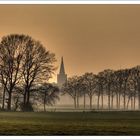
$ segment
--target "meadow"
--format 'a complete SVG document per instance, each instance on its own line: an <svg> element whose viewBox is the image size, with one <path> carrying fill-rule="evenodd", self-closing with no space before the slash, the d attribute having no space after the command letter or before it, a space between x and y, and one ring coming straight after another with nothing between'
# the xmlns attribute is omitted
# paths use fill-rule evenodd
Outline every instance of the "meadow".
<svg viewBox="0 0 140 140"><path fill-rule="evenodd" d="M45 136L66 135L87 135L91 136L98 135L140 135L140 112L132 111L123 112L117 111L103 112L99 112L93 111L95 112L45 112L47 113L39 112L0 112L0 135L36 135L41 136L41 135Z"/></svg>

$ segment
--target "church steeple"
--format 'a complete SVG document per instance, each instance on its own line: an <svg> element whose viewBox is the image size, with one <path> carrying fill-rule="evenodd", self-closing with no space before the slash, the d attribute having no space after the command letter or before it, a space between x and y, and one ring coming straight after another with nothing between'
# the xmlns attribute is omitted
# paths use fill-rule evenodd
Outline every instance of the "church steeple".
<svg viewBox="0 0 140 140"><path fill-rule="evenodd" d="M61 63L60 70L59 74L65 74L65 70L64 66L63 57L61 57Z"/></svg>
<svg viewBox="0 0 140 140"><path fill-rule="evenodd" d="M57 83L60 88L61 88L63 84L67 81L67 74L66 76L65 71L63 58L62 56L61 61L60 70L58 75L57 76Z"/></svg>

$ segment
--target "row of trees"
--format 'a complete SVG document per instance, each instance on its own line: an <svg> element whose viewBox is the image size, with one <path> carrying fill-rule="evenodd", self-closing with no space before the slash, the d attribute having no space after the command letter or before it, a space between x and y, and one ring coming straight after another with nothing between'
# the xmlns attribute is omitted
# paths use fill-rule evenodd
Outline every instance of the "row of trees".
<svg viewBox="0 0 140 140"><path fill-rule="evenodd" d="M45 103L50 104L54 103L55 99L59 98L57 93L59 92L59 89L55 86L46 83L52 75L55 69L54 64L56 60L54 54L49 52L40 42L35 40L31 37L27 35L22 35L14 34L3 37L0 43L0 82L1 90L0 94L1 98L1 105L2 109L12 110L12 109L16 110L19 106L23 111L27 111L31 109L33 105L30 105L36 101L38 102L42 100L44 105L44 110L45 108Z"/></svg>
<svg viewBox="0 0 140 140"><path fill-rule="evenodd" d="M79 108L79 98L83 97L83 104L85 110L86 99L86 95L87 96L89 97L90 109L92 109L93 99L93 97L97 99L95 104L97 105L96 109L102 109L107 108L103 105L107 105L108 109L125 109L123 110L130 109L136 109L136 105L140 110L140 66L138 66L130 69L123 69L115 71L109 69L104 71L100 72L96 75L92 73L85 73L84 75L80 76L74 76L68 79L67 83L65 83L62 89L63 94L67 94L73 99L75 108Z"/></svg>

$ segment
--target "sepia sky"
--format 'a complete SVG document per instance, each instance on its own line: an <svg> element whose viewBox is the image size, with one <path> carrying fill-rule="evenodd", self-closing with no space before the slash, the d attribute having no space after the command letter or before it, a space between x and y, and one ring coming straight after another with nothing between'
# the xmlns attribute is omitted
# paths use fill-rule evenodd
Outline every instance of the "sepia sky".
<svg viewBox="0 0 140 140"><path fill-rule="evenodd" d="M45 47L56 54L57 61L56 66L59 66L60 61L62 56L64 57L65 69L66 73L70 76L75 75L80 75L86 72L92 72L96 73L103 70L108 68L113 69L127 68L135 66L140 64L140 5L0 5L0 37L12 33L20 33L27 34L31 36L35 39L40 40ZM54 81L56 81L56 76L53 77ZM55 72L58 73L59 69Z"/></svg>

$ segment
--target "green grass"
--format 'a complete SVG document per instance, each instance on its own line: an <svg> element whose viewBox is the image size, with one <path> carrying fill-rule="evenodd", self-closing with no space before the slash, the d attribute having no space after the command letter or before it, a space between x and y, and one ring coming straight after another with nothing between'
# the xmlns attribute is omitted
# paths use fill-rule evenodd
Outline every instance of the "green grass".
<svg viewBox="0 0 140 140"><path fill-rule="evenodd" d="M84 112L52 112L40 113L36 112L32 113L24 112L0 112L0 135L81 135L133 135L140 135L140 112Z"/></svg>

